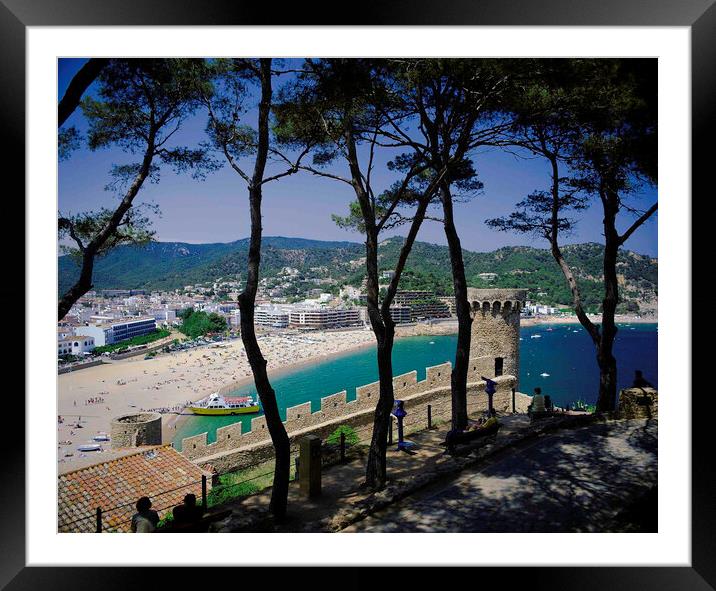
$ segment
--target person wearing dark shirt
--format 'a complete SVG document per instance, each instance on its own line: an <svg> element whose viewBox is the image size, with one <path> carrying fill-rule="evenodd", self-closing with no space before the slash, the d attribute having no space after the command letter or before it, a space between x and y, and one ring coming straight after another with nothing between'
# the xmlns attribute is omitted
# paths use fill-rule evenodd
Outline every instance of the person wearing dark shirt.
<svg viewBox="0 0 716 591"><path fill-rule="evenodd" d="M175 523L178 525L187 525L197 523L202 517L204 512L202 507L196 505L196 496L193 494L187 494L184 498L182 505L175 506L172 511Z"/></svg>

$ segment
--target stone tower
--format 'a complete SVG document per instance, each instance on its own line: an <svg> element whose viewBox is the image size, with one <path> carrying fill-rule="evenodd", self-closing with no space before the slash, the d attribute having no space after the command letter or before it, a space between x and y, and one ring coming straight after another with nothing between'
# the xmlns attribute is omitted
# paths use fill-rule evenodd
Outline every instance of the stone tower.
<svg viewBox="0 0 716 591"><path fill-rule="evenodd" d="M468 299L470 303L473 317L470 357L470 372L477 380L481 376L490 377L502 375L512 375L519 380L520 314L528 293L526 289L482 289L468 288Z"/></svg>
<svg viewBox="0 0 716 591"><path fill-rule="evenodd" d="M162 415L155 412L142 412L142 413L122 415L111 420L111 449L146 446L151 445L161 445L162 441Z"/></svg>

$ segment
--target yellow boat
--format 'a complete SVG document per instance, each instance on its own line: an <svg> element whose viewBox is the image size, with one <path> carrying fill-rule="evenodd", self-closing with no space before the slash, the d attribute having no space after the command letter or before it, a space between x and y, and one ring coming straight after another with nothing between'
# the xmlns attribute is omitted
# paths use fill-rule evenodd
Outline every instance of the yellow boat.
<svg viewBox="0 0 716 591"><path fill-rule="evenodd" d="M242 397L235 397L223 396L217 392L187 407L195 414L200 415L212 415L217 416L234 415L258 413L260 409L259 403L250 396Z"/></svg>

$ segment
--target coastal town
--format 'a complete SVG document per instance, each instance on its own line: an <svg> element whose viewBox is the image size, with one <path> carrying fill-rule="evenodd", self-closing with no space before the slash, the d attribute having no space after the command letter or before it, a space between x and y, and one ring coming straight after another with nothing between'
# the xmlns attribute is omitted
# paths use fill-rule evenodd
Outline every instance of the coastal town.
<svg viewBox="0 0 716 591"><path fill-rule="evenodd" d="M111 289L87 293L57 327L59 372L58 407L58 461L61 473L118 455L103 441L112 417L136 411L156 411L163 415L164 442L169 443L179 418L188 414L186 406L219 390L238 390L253 383L251 370L238 332L240 311L236 300L237 292L228 292L235 284L214 284L205 286L188 286L176 292L151 292L140 289ZM260 341L272 375L372 345L376 342L366 317L365 294L350 288L335 298L329 293L311 293L313 297L291 304L266 292L256 309L255 319ZM437 296L429 291L399 291L391 311L399 336L454 334L457 330L453 298ZM575 316L552 306L527 301L520 315L522 325L578 322ZM181 332L182 314L190 309L220 316L225 322L223 331L213 331L191 338ZM623 316L625 322L654 322L654 317ZM350 295L354 304L346 305L343 295ZM215 292L228 293L228 298L216 298ZM137 339L149 341L142 344L133 344ZM95 352L112 346L112 351ZM84 444L90 451L78 450Z"/></svg>
<svg viewBox="0 0 716 591"><path fill-rule="evenodd" d="M60 368L58 396L58 467L61 481L70 483L86 472L88 476L99 466L114 466L114 470L133 463L138 450L158 450L141 453L170 454L165 447L148 447L112 438L117 417L157 417L160 438L152 443L174 446L173 440L177 422L188 415L187 407L214 392L239 390L252 383L253 378L243 346L230 322L239 310L230 304L216 301L205 295L149 294L127 290L109 290L100 294L89 294L57 329L62 339L78 341L90 337L70 332L105 334L104 346L119 345L118 353L101 354L99 365L92 353L83 360L65 362ZM365 322L343 325L341 312L352 310L360 319L365 310L358 305L348 308L327 297L295 303L295 309L333 320L320 327L292 326L290 319L294 308L279 302L268 302L265 307L274 314L257 318L258 338L267 359L269 373L273 376L359 349L371 347L375 342L373 333ZM448 335L457 332L457 321L451 314L424 318L422 305L419 320L398 323L396 338L420 335ZM226 321L226 330L189 339L180 331L185 310L195 308L220 314ZM534 304L526 299L515 319L518 326L547 325L575 324L576 318L549 306ZM205 465L206 454L217 454L208 450L203 452L187 450L180 456L168 456L175 462L186 462L185 470ZM512 408L525 413L532 398L519 392L516 401L513 388ZM139 337L158 334L161 329L169 335L143 345L121 345ZM502 388L493 402L503 413L511 405ZM409 292L398 295L408 308L412 297L426 300L431 294ZM84 522L69 521L62 531L87 530ZM653 322L653 318L623 316L619 320L630 323ZM440 420L440 400L432 401L434 420ZM108 515L106 527L113 532L117 519ZM187 485L189 491L201 475L200 470ZM418 382L417 401L424 395ZM351 414L339 415L338 419L351 420ZM83 310L86 320L81 324L79 316ZM495 352L490 350L488 362L492 362ZM486 340L477 328L481 343ZM275 320L280 310L282 322ZM491 290L497 294L507 290Z"/></svg>
<svg viewBox="0 0 716 591"><path fill-rule="evenodd" d="M296 531L656 531L658 388L658 265L656 235L655 60L596 59L534 60L446 58L80 58L59 60L58 155L59 164L57 338L57 531L141 533ZM540 493L540 480L560 484L555 508L523 520L477 519L487 489L496 507L512 501L522 515ZM457 494L466 513L456 520L433 508L422 510L416 490L436 485L451 507ZM593 492L621 468L620 490ZM542 440L547 457L523 450ZM98 186L120 198L114 202L98 198ZM606 437L600 457L585 451ZM107 175L100 148L114 161Z"/></svg>

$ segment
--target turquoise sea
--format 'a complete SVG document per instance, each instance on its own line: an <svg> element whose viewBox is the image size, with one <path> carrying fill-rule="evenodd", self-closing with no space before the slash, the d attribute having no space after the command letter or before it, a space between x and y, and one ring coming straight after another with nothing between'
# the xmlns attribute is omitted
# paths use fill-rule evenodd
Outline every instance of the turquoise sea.
<svg viewBox="0 0 716 591"><path fill-rule="evenodd" d="M580 399L590 403L595 401L598 384L598 373L594 347L586 331L578 324L554 324L521 328L520 392L531 393L534 387L540 386L544 394L550 394L555 403L562 404ZM376 381L378 377L374 348L368 348L289 372L271 376L283 417L287 408L310 400L313 412L319 409L321 398L346 389L349 400L355 399L355 387ZM648 380L657 385L657 345L658 329L656 324L619 325L615 349L618 365L619 388L630 385L635 369L641 369ZM456 336L409 337L396 340L393 354L394 376L417 369L419 381L425 378L425 368L454 359ZM174 444L180 449L181 439L207 431L209 442L215 441L217 428L242 420L244 433L249 430L252 416L239 417L189 417L180 425L174 437ZM240 390L240 394L256 394L253 385Z"/></svg>

